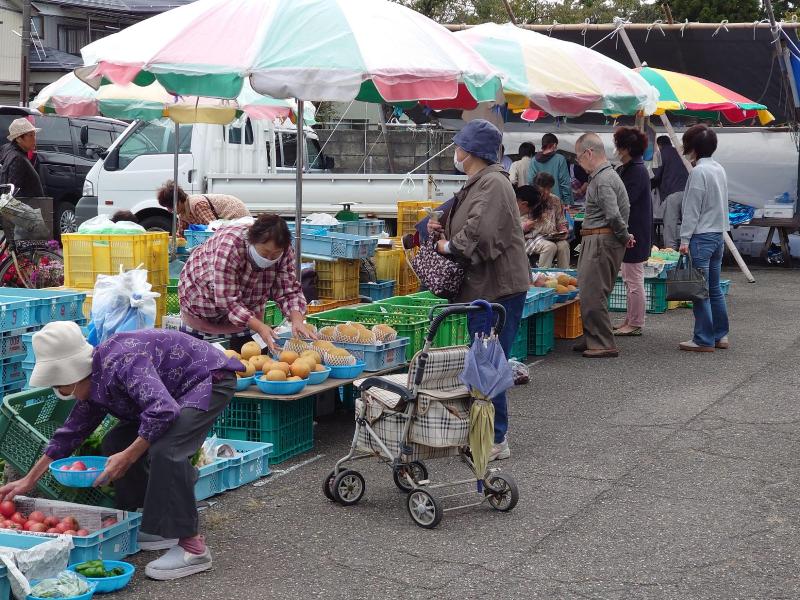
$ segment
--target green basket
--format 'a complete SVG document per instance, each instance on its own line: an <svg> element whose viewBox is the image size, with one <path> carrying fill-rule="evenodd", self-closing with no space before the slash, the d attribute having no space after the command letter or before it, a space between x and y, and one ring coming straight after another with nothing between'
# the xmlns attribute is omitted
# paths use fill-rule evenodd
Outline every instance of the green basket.
<svg viewBox="0 0 800 600"><path fill-rule="evenodd" d="M319 328L336 325L348 322L358 322L370 327L379 324L387 324L396 330L399 337L408 337L410 342L406 349L406 358L410 362L416 353L422 349L428 329L429 323L427 316L423 319L411 314L398 312L392 313L369 312L350 308L340 308L307 316L308 322Z"/></svg>
<svg viewBox="0 0 800 600"><path fill-rule="evenodd" d="M270 456L270 463L279 463L313 448L313 414L315 397L311 396L295 401L290 401L234 397L232 402L218 418L214 426L214 432L219 437L226 439L269 443L273 444L273 452Z"/></svg>
<svg viewBox="0 0 800 600"><path fill-rule="evenodd" d="M645 281L646 310L648 313L659 314L667 312L667 300L666 279L648 278ZM608 304L610 311L623 312L627 310L627 289L622 279L618 278L610 296Z"/></svg>
<svg viewBox="0 0 800 600"><path fill-rule="evenodd" d="M535 356L541 356L545 355L554 349L555 344L554 331L554 315L553 310L536 314L528 318L528 355Z"/></svg>
<svg viewBox="0 0 800 600"><path fill-rule="evenodd" d="M392 298L381 302L359 306L356 310L374 313L378 312L403 313L413 315L423 319L429 319L430 312L434 307L447 305L446 301L435 302L428 300L417 299L406 296ZM446 318L439 328L434 339L433 347L440 348L468 344L469 338L466 313L459 315L452 315ZM421 302L431 302L428 304L418 304Z"/></svg>
<svg viewBox="0 0 800 600"><path fill-rule="evenodd" d="M0 456L16 470L21 473L28 473L41 456L55 430L62 426L73 407L74 402L58 400L49 388L41 388L6 396L0 406ZM64 487L55 480L48 469L37 484L37 491L44 497L68 502L108 507L114 507L113 498L98 489L92 488L81 489ZM114 421L107 419L103 426L109 429Z"/></svg>
<svg viewBox="0 0 800 600"><path fill-rule="evenodd" d="M277 326L283 324L284 318L282 312L275 302L269 300L265 306L263 321L266 324L272 326Z"/></svg>
<svg viewBox="0 0 800 600"><path fill-rule="evenodd" d="M512 346L509 359L511 359L523 362L527 359L529 339L529 318L525 318L520 321L519 328Z"/></svg>
<svg viewBox="0 0 800 600"><path fill-rule="evenodd" d="M435 296L431 292L425 291L403 296L396 296L380 302L401 305L432 306L448 304L448 300Z"/></svg>

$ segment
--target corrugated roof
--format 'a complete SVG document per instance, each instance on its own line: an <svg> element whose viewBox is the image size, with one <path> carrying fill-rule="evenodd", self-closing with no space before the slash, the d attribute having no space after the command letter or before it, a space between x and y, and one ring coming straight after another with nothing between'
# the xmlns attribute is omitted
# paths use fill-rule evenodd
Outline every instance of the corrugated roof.
<svg viewBox="0 0 800 600"><path fill-rule="evenodd" d="M170 9L187 4L194 0L39 0L48 4L92 10L111 11L116 12L142 14L154 14L164 12Z"/></svg>
<svg viewBox="0 0 800 600"><path fill-rule="evenodd" d="M31 45L29 63L31 71L70 71L83 65L81 58L77 56L63 52L53 48L44 47L44 56L40 56L42 50L38 51Z"/></svg>

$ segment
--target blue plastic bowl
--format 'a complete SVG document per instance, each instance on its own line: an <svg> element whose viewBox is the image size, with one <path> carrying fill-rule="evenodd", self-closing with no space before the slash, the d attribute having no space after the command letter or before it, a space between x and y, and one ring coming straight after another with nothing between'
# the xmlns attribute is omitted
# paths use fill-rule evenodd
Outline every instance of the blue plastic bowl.
<svg viewBox="0 0 800 600"><path fill-rule="evenodd" d="M237 378L236 391L243 391L247 390L251 386L252 386L254 382L255 376L248 377L241 377Z"/></svg>
<svg viewBox="0 0 800 600"><path fill-rule="evenodd" d="M82 595L73 597L68 599L64 598L43 598L35 596L29 594L27 597L27 600L90 600L96 591L96 580L84 578L89 583L90 589L87 593ZM39 579L31 582L32 587L39 583Z"/></svg>
<svg viewBox="0 0 800 600"><path fill-rule="evenodd" d="M126 562L109 560L104 560L103 563L105 569L109 571L117 567L123 568L125 572L121 575L103 578L91 578L85 577L86 580L96 584L95 593L109 593L123 589L131 580L135 572L135 567L131 564ZM81 562L68 566L68 570L77 572L76 568Z"/></svg>
<svg viewBox="0 0 800 600"><path fill-rule="evenodd" d="M52 462L49 468L52 475L58 482L67 487L80 488L91 488L95 481L104 470L106 465L107 457L89 456L79 456L77 457L69 457ZM61 469L78 461L83 461L88 469L93 469L95 470L77 471L65 471Z"/></svg>
<svg viewBox="0 0 800 600"><path fill-rule="evenodd" d="M358 377L364 370L366 363L362 361L358 361L355 366L328 366L331 370L331 378L338 379L352 379Z"/></svg>
<svg viewBox="0 0 800 600"><path fill-rule="evenodd" d="M255 382L262 393L269 395L290 395L297 394L305 388L309 381L307 378L301 381L266 381L259 378Z"/></svg>
<svg viewBox="0 0 800 600"><path fill-rule="evenodd" d="M315 371L310 373L308 379L310 385L319 385L323 383L328 379L331 374L331 367L325 367L326 371Z"/></svg>

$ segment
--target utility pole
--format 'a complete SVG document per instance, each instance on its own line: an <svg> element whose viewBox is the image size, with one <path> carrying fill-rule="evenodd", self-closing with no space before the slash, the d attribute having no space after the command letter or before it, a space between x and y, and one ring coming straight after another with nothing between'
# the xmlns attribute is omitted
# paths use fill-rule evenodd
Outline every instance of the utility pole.
<svg viewBox="0 0 800 600"><path fill-rule="evenodd" d="M22 16L21 39L20 83L20 106L24 107L28 106L29 96L29 60L31 37L31 0L22 0Z"/></svg>

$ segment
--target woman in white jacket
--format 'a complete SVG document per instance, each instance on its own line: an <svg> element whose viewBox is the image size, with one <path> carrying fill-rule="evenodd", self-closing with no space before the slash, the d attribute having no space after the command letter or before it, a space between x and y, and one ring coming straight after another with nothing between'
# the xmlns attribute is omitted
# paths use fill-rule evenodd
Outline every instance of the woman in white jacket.
<svg viewBox="0 0 800 600"><path fill-rule="evenodd" d="M518 152L520 159L514 162L509 170L510 180L513 186L518 187L529 185L528 178L529 171L532 158L535 154L535 145L529 142L525 142L520 145Z"/></svg>

